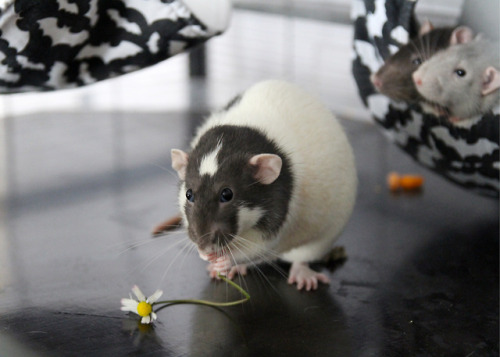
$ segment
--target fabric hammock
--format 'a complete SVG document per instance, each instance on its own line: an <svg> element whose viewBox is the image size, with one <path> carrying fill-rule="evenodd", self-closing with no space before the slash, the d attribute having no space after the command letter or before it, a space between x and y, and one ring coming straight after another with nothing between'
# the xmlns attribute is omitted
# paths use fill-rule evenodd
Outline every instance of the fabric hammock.
<svg viewBox="0 0 500 357"><path fill-rule="evenodd" d="M2 6L0 1L0 94L33 91L45 91L82 86L131 72L157 63L197 45L222 32L229 19L230 4L228 0L211 1L212 9L206 6L205 0L73 0L21 0L9 1ZM219 16L212 24L205 23L201 18ZM191 10L195 7L202 12L197 17ZM214 15L214 9L220 12Z"/></svg>

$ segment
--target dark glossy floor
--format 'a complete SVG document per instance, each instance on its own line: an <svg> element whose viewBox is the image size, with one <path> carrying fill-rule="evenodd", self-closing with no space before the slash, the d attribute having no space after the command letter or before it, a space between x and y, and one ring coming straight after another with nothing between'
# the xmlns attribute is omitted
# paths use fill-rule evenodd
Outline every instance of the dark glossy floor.
<svg viewBox="0 0 500 357"><path fill-rule="evenodd" d="M359 176L359 195L353 217L339 242L346 250L349 259L330 270L321 264L316 267L329 273L332 283L314 292L299 292L274 270L263 267L266 279L254 270L241 283L251 293L251 301L245 305L219 309L192 305L173 305L159 312L159 319L154 326L142 326L119 310L121 297L127 297L133 284L138 284L147 295L161 287L165 298L201 298L222 301L239 298L239 294L221 282L209 281L204 263L192 250L188 253L182 232L153 240L148 233L155 224L176 212L176 178L170 168L169 149L184 146L201 115L184 113L146 114L55 113L6 119L5 123L7 196L1 207L0 244L0 356L448 356L499 356L499 222L498 201L469 193L418 167L380 134L374 125L351 121L343 121L356 153ZM392 170L425 174L425 189L419 194L392 195L385 187L385 175Z"/></svg>

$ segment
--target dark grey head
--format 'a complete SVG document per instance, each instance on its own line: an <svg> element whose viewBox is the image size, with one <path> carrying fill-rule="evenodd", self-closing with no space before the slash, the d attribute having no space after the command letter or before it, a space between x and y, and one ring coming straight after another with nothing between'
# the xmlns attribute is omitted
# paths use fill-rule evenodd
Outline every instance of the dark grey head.
<svg viewBox="0 0 500 357"><path fill-rule="evenodd" d="M293 183L290 163L285 153L281 152L277 145L263 133L253 128L228 125L212 127L202 136L190 154L177 150L172 150L172 165L182 180L179 201L187 222L189 237L197 244L199 251L209 254L231 243L236 236L244 236L252 230L257 230L264 239L271 239L278 231L286 219Z"/></svg>
<svg viewBox="0 0 500 357"><path fill-rule="evenodd" d="M419 68L419 66L437 52L449 47L452 36L454 32L454 28L440 28L434 29L431 27L426 29L417 36L409 41L406 45L401 46L397 52L385 60L384 65L370 78L377 91L387 96L392 99L399 101L413 102L420 101L422 98L416 89L412 79L412 73Z"/></svg>

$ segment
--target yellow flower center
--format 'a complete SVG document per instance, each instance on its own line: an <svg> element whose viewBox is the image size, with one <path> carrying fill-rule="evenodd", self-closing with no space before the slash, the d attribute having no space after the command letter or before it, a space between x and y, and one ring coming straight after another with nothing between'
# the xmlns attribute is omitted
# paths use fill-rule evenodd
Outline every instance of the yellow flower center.
<svg viewBox="0 0 500 357"><path fill-rule="evenodd" d="M137 310L138 315L142 316L140 317L145 317L152 313L152 308L151 304L150 304L145 301L142 301L138 303Z"/></svg>

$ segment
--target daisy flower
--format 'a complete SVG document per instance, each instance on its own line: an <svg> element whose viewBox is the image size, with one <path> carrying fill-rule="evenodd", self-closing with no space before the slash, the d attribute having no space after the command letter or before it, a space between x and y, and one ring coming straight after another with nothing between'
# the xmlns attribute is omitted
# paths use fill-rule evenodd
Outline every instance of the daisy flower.
<svg viewBox="0 0 500 357"><path fill-rule="evenodd" d="M124 298L120 301L122 305L121 310L131 312L137 314L142 317L141 322L143 324L148 324L152 322L157 319L157 315L152 308L154 303L160 298L164 291L158 290L151 295L147 298L142 292L136 284L132 289L132 291L137 299L134 299L131 294L129 298Z"/></svg>
<svg viewBox="0 0 500 357"><path fill-rule="evenodd" d="M234 282L219 274L218 277L219 278L239 291L244 297L238 300L227 302L218 302L196 299L181 299L158 301L163 293L161 290L157 290L154 294L147 298L136 285L131 289L137 299L134 299L130 294L130 298L125 298L121 299L122 308L120 310L134 313L142 317L141 324L149 324L157 319L157 315L153 310L153 306L164 305L156 309L156 312L169 305L178 304L194 304L217 307L226 307L233 306L247 302L250 298L250 296L247 292Z"/></svg>

